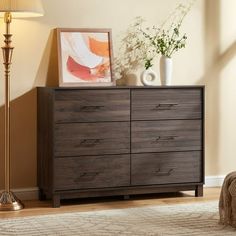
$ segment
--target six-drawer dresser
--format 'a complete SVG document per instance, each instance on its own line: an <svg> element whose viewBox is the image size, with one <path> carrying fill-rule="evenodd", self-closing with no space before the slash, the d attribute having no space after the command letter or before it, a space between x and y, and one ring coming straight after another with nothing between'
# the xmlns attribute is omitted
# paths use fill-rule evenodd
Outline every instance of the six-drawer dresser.
<svg viewBox="0 0 236 236"><path fill-rule="evenodd" d="M204 172L204 86L169 86L167 87L114 87L58 88L38 88L38 184L40 191L40 198L53 198L53 207L60 207L60 199L103 196L140 194L162 192L174 192L188 190L195 190L195 196L203 196Z"/></svg>

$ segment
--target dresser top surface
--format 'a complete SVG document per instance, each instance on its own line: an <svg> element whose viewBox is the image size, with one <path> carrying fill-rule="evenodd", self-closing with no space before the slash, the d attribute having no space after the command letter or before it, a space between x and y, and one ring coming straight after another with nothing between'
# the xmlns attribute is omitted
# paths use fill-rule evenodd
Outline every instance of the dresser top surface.
<svg viewBox="0 0 236 236"><path fill-rule="evenodd" d="M177 86L89 86L83 87L85 86L71 87L37 87L38 89L42 89L59 90L86 90L90 89L97 90L116 89L192 89L201 88L205 88L205 86L203 85L181 85Z"/></svg>

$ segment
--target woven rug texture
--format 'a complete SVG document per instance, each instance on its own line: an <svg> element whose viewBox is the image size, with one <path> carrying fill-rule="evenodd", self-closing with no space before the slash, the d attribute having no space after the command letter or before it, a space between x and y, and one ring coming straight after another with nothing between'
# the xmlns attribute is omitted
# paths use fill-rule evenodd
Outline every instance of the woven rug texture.
<svg viewBox="0 0 236 236"><path fill-rule="evenodd" d="M0 236L7 236L17 235L21 236L77 236L117 236L115 235L123 236L177 236L179 235L188 236L192 235L197 236L236 236L236 229L217 224L219 219L218 212L218 203L215 201L213 202L186 204L180 204L164 206L151 206L123 209L107 210L88 212L82 212L47 215L40 216L5 219L0 219Z"/></svg>

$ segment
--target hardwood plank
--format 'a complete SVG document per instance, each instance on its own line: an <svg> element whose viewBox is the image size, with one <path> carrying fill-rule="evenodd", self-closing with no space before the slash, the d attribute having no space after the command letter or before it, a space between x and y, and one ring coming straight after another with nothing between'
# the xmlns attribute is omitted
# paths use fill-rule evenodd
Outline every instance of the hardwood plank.
<svg viewBox="0 0 236 236"><path fill-rule="evenodd" d="M142 195L135 196L131 196L129 200L124 200L119 197L111 198L94 198L75 200L77 201L71 200L63 201L62 207L58 208L52 208L51 201L40 201L36 200L32 201L24 201L25 207L23 210L15 212L14 211L8 212L0 212L0 219L9 218L35 216L51 214L56 214L72 212L84 212L104 210L115 209L122 209L126 208L139 207L161 205L167 205L191 203L206 202L214 200L218 201L220 193L220 188L204 188L204 196L201 198L195 198L194 191L177 193Z"/></svg>

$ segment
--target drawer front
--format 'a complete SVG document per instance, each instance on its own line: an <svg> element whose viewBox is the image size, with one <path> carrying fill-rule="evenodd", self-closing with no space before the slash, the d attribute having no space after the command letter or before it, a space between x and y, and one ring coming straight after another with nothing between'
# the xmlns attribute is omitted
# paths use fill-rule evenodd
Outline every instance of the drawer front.
<svg viewBox="0 0 236 236"><path fill-rule="evenodd" d="M202 182L202 169L201 152L180 152L164 153L142 154L132 154L131 159L131 185L144 185L163 184L186 183L197 183Z"/></svg>
<svg viewBox="0 0 236 236"><path fill-rule="evenodd" d="M56 123L82 122L88 122L111 121L129 121L130 117L130 95L129 90L123 89L125 90L63 90L55 92L55 99L54 110L55 112L54 119Z"/></svg>
<svg viewBox="0 0 236 236"><path fill-rule="evenodd" d="M132 120L150 120L173 119L202 119L202 89L137 89L132 90Z"/></svg>
<svg viewBox="0 0 236 236"><path fill-rule="evenodd" d="M113 154L121 154L130 152L130 122L108 122L106 123L83 123L61 124L56 124L55 126L54 139L55 137L54 148L54 156L60 157L61 156L65 157L68 156L92 155Z"/></svg>
<svg viewBox="0 0 236 236"><path fill-rule="evenodd" d="M138 121L132 122L131 131L132 141L131 145L131 149L132 153L153 152L179 151L202 150L202 124L201 120L168 120L166 121Z"/></svg>
<svg viewBox="0 0 236 236"><path fill-rule="evenodd" d="M130 186L130 155L116 155L112 156L108 155L109 156L88 156L84 157L62 158L55 158L55 170L54 181L56 190L71 190L76 189L99 188L125 186Z"/></svg>

